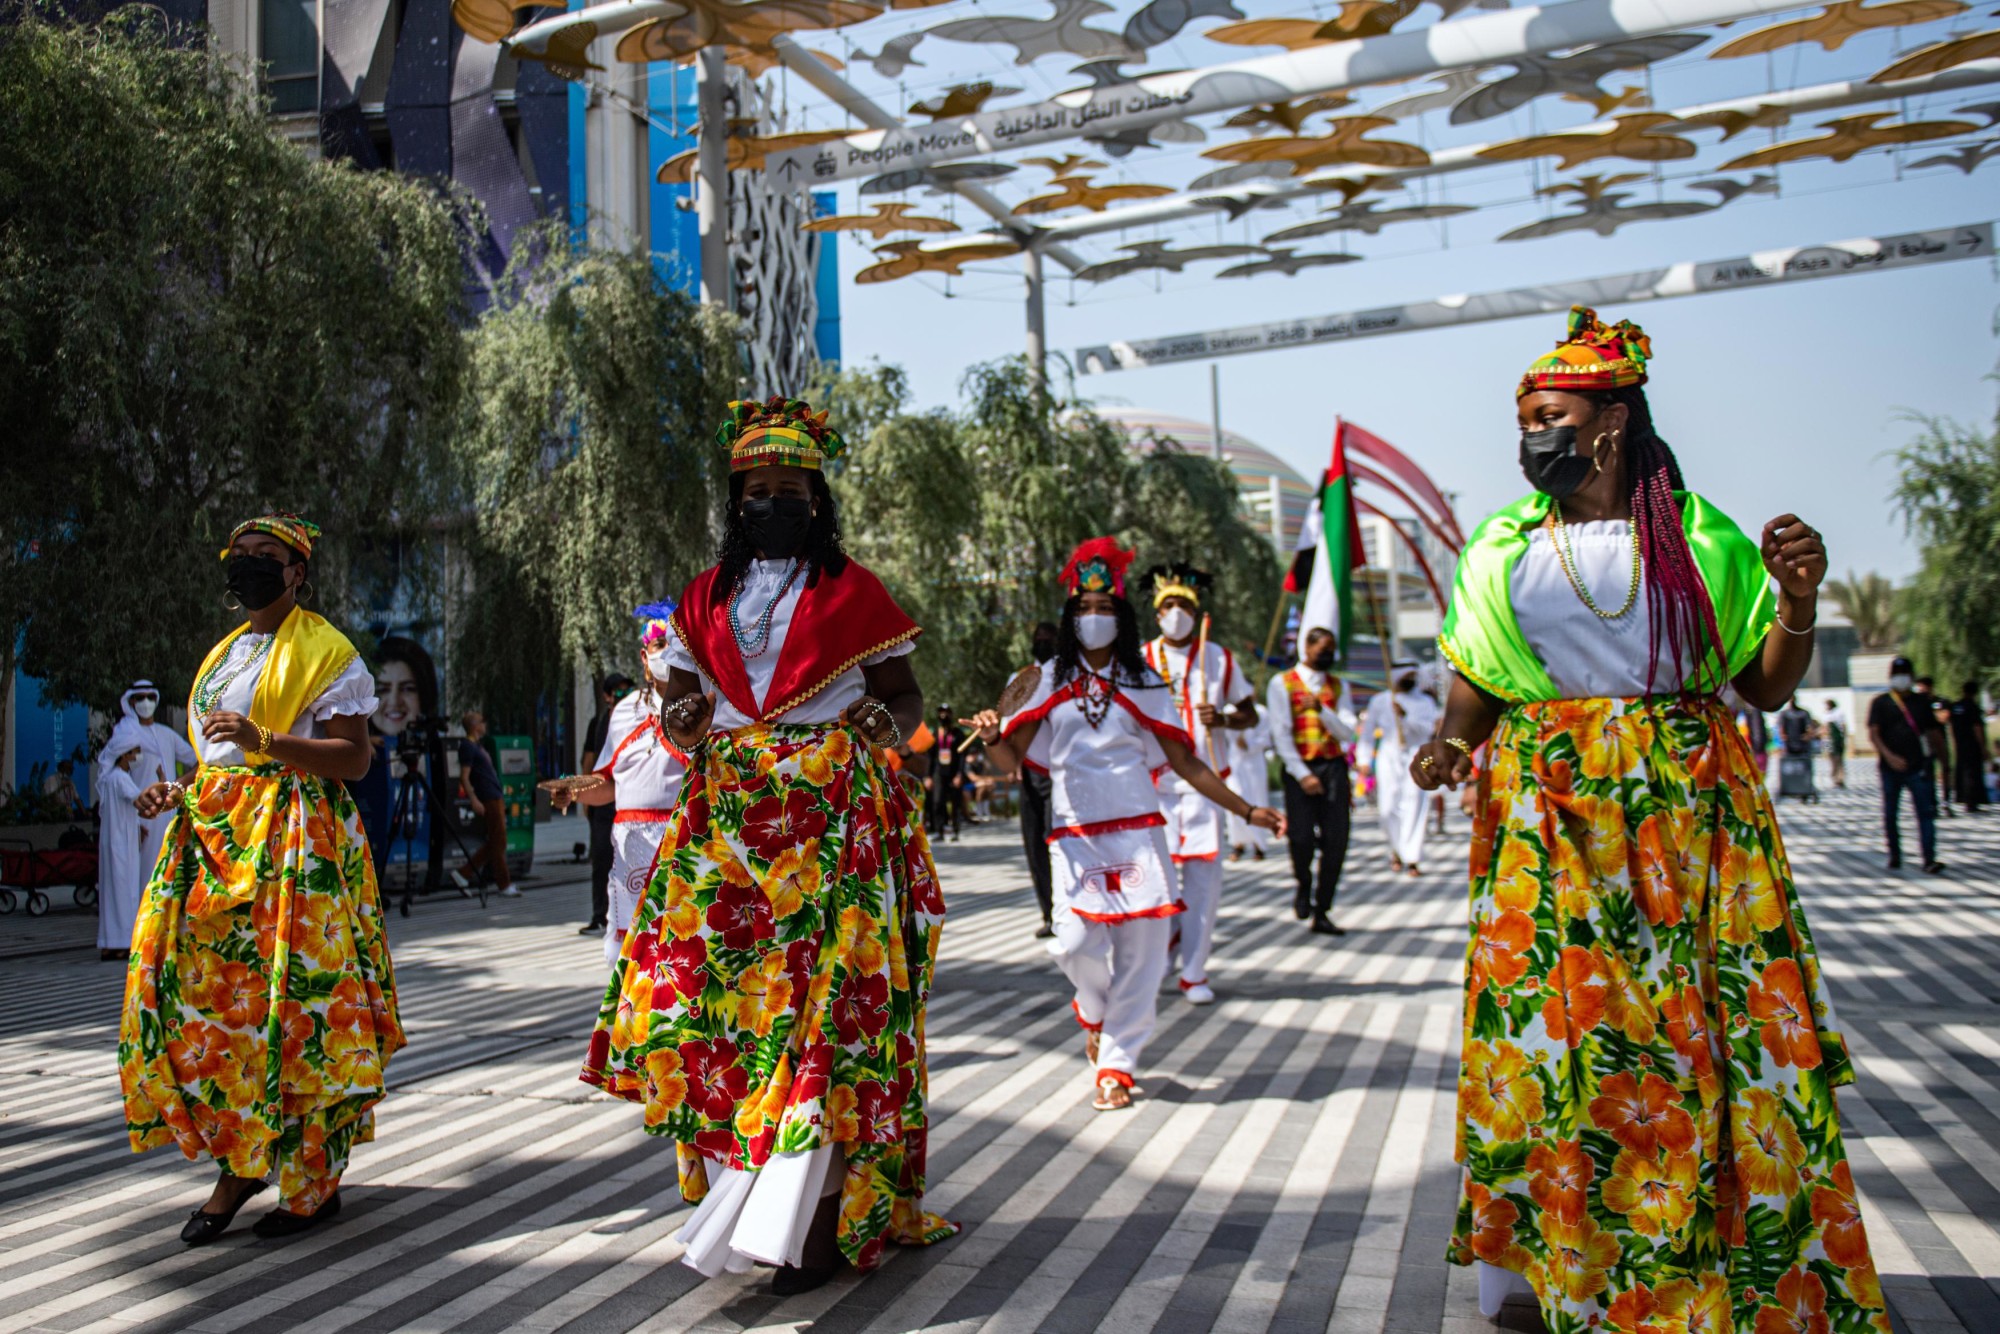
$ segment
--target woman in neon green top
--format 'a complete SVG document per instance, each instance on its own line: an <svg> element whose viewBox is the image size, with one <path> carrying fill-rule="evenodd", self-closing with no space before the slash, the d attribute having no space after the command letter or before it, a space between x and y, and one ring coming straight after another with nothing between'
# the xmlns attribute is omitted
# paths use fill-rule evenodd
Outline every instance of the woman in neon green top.
<svg viewBox="0 0 2000 1334"><path fill-rule="evenodd" d="M1482 1304L1495 1311L1508 1286L1532 1289L1551 1332L1889 1328L1840 1133L1833 1087L1853 1081L1761 774L1718 695L1727 686L1761 709L1780 708L1807 669L1825 554L1817 532L1789 513L1769 522L1755 544L1723 513L1683 487L1675 457L1654 430L1642 389L1651 346L1635 325L1606 326L1578 307L1566 340L1532 366L1517 390L1522 466L1537 492L1487 518L1464 551L1439 646L1457 670L1439 734L1411 763L1420 787L1456 786L1475 777L1474 749L1488 747L1478 773L1458 1149L1465 1185L1450 1258L1481 1268Z"/></svg>

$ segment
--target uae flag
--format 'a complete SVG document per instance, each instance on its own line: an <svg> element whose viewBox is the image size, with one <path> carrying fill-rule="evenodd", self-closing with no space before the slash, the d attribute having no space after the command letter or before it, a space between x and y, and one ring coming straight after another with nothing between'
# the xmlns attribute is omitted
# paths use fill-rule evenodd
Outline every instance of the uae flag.
<svg viewBox="0 0 2000 1334"><path fill-rule="evenodd" d="M1345 424L1337 419L1330 465L1324 476L1319 492L1302 525L1293 564L1284 584L1288 591L1305 593L1298 631L1300 643L1311 629L1323 628L1335 633L1341 662L1346 664L1351 638L1351 574L1354 567L1366 564L1345 457Z"/></svg>

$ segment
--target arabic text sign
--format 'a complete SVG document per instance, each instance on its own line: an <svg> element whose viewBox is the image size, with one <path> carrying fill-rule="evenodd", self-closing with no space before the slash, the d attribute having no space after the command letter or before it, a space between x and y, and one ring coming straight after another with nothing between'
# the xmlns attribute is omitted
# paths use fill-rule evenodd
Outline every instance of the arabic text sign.
<svg viewBox="0 0 2000 1334"><path fill-rule="evenodd" d="M1539 314L1582 304L1602 307L1806 279L1839 276L1992 255L1994 224L1986 223L1774 251L1560 284L1516 289L1274 323L1079 348L1075 362L1084 373L1096 373Z"/></svg>

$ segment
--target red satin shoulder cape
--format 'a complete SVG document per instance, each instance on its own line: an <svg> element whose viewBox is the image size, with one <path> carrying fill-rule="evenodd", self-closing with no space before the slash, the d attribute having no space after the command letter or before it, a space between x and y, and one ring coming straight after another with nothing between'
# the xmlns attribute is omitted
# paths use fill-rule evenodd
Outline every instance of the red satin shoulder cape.
<svg viewBox="0 0 2000 1334"><path fill-rule="evenodd" d="M721 694L744 716L768 722L803 703L867 657L915 638L922 631L899 607L877 577L850 558L839 575L823 569L801 592L767 695L768 706L754 698L729 621L728 600L731 589L722 586L715 566L691 580L669 622L675 635Z"/></svg>

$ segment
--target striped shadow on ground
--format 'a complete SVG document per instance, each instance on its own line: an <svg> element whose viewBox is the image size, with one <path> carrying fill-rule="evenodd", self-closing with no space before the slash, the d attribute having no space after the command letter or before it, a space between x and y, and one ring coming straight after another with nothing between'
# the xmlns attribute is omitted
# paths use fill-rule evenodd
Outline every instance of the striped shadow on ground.
<svg viewBox="0 0 2000 1334"><path fill-rule="evenodd" d="M179 1222L204 1196L211 1168L124 1147L113 1053L121 971L95 962L89 919L37 926L33 955L0 951L0 1330L369 1331L1172 1331L1484 1334L1469 1274L1442 1262L1457 1192L1452 1140L1463 922L1462 819L1423 880L1395 879L1364 813L1337 915L1353 933L1340 941L1310 936L1289 914L1289 872L1277 859L1231 865L1213 974L1220 1003L1198 1010L1168 991L1134 1111L1099 1116L1062 983L1038 941L1013 826L974 830L938 852L952 912L932 1014L932 1206L967 1225L950 1244L895 1254L878 1274L779 1302L757 1274L704 1284L680 1264L672 1234L683 1219L669 1147L642 1134L637 1115L574 1079L605 976L597 941L574 934L584 888L561 886L490 906L431 901L390 925L412 1045L395 1062L376 1143L357 1150L338 1225L284 1244L258 1242L244 1228L204 1251L179 1245ZM1904 1334L2000 1332L2000 814L1944 824L1945 878L1882 874L1875 793L1860 788L1782 812L1790 848L1862 1078L1841 1100L1887 1297Z"/></svg>

